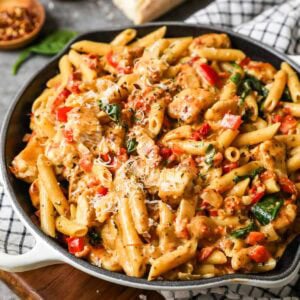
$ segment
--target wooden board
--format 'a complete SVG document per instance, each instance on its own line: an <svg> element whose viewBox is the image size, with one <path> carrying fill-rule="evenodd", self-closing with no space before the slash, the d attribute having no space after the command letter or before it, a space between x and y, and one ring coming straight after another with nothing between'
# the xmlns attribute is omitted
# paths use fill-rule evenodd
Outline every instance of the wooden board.
<svg viewBox="0 0 300 300"><path fill-rule="evenodd" d="M148 291L125 287L107 282L90 276L68 265L63 264L46 267L36 270L19 273L9 273L0 270L0 279L4 281L13 291L23 299L32 300L39 300L43 299L48 300L56 299L73 300L91 300L95 299L116 300L121 300L144 299L143 295L147 297L146 300L160 300L164 299L161 295L154 291Z"/></svg>

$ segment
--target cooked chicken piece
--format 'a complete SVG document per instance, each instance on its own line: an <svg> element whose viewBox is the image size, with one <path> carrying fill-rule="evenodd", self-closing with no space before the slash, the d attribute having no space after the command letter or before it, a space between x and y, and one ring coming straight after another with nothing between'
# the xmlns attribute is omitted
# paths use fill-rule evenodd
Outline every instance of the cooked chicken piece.
<svg viewBox="0 0 300 300"><path fill-rule="evenodd" d="M214 101L214 94L210 92L200 88L194 89L189 88L182 91L174 97L174 101L169 104L168 108L168 112L169 116L175 119L179 119L188 124L193 122L197 120L201 111L209 107Z"/></svg>
<svg viewBox="0 0 300 300"><path fill-rule="evenodd" d="M11 170L15 175L17 177L31 184L37 177L37 169L36 165L38 156L43 153L43 147L40 140L36 136L32 136L29 141L26 147L16 156L12 162Z"/></svg>
<svg viewBox="0 0 300 300"><path fill-rule="evenodd" d="M287 175L286 160L286 149L284 144L274 139L273 140L269 140L262 143L254 149L253 150L252 154L254 155L255 159L260 161L264 164L263 165L267 170L274 171L277 175L281 177L282 176L286 177Z"/></svg>
<svg viewBox="0 0 300 300"><path fill-rule="evenodd" d="M255 77L263 82L267 84L268 83L272 82L273 78L277 71L276 70L270 63L261 62L257 61L251 61L248 65L247 63L246 69L247 73Z"/></svg>

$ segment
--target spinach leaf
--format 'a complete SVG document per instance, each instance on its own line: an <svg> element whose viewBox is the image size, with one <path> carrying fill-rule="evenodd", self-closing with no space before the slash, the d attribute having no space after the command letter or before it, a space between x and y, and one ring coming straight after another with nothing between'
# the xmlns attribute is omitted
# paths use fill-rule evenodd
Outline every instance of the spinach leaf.
<svg viewBox="0 0 300 300"><path fill-rule="evenodd" d="M233 181L236 183L237 183L247 178L254 179L255 177L263 172L264 172L265 168L264 167L260 167L254 170L249 174L245 175L240 175L240 176L238 175L234 177Z"/></svg>
<svg viewBox="0 0 300 300"><path fill-rule="evenodd" d="M131 153L135 151L138 144L138 143L135 138L132 139L127 141L126 146L128 154L129 153Z"/></svg>
<svg viewBox="0 0 300 300"><path fill-rule="evenodd" d="M53 55L61 51L68 42L77 35L77 33L72 31L64 30L57 30L42 40L37 44L30 47L31 52L44 55Z"/></svg>
<svg viewBox="0 0 300 300"><path fill-rule="evenodd" d="M99 104L100 108L109 115L110 118L115 122L119 123L120 121L121 113L121 109L119 105L117 104L106 104L104 105L100 99Z"/></svg>
<svg viewBox="0 0 300 300"><path fill-rule="evenodd" d="M288 102L292 102L292 100L289 89L286 87L284 90L283 94L282 95L281 100L287 101Z"/></svg>
<svg viewBox="0 0 300 300"><path fill-rule="evenodd" d="M242 78L240 73L237 73L233 74L230 78L231 81L238 86L240 83Z"/></svg>
<svg viewBox="0 0 300 300"><path fill-rule="evenodd" d="M97 228L91 228L88 233L88 235L89 241L92 246L99 246L100 242L101 244L101 239L100 235L96 229Z"/></svg>
<svg viewBox="0 0 300 300"><path fill-rule="evenodd" d="M31 53L30 49L24 49L26 50L22 51L17 60L14 64L12 68L12 74L15 75L17 74L18 70L23 63L30 57Z"/></svg>
<svg viewBox="0 0 300 300"><path fill-rule="evenodd" d="M207 165L211 166L213 162L215 154L216 154L216 150L213 146L212 144L209 144L206 150L206 153L205 160L204 160Z"/></svg>
<svg viewBox="0 0 300 300"><path fill-rule="evenodd" d="M245 98L249 95L251 91L255 91L259 94L260 98L259 101L261 101L266 98L268 94L268 90L267 89L260 80L259 80L253 76L247 74L243 80L241 82L239 86L238 93L238 94L240 97L242 103L244 102Z"/></svg>
<svg viewBox="0 0 300 300"><path fill-rule="evenodd" d="M271 221L275 219L284 201L277 196L275 195L265 195L258 203L253 206L252 205L251 211L255 217L262 225L266 225L270 223Z"/></svg>
<svg viewBox="0 0 300 300"><path fill-rule="evenodd" d="M29 58L31 54L54 55L61 51L68 42L78 34L72 31L64 30L58 30L46 37L36 44L25 49L19 56L12 68L12 75L16 75L21 65Z"/></svg>
<svg viewBox="0 0 300 300"><path fill-rule="evenodd" d="M241 228L238 229L232 232L231 235L232 236L236 238L242 238L246 237L249 233L255 229L255 225L252 221L248 226Z"/></svg>

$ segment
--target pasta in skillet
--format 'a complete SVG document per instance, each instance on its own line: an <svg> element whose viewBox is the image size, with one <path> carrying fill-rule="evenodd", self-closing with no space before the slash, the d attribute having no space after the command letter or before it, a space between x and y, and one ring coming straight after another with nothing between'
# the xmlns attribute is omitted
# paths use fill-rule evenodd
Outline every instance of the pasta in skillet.
<svg viewBox="0 0 300 300"><path fill-rule="evenodd" d="M11 169L15 176L30 184L29 193L42 229L47 235L56 238L68 248L69 252L102 268L136 277L145 277L149 279L190 280L238 272L264 272L274 268L284 249L298 231L295 225L298 215L297 199L300 186L300 132L299 128L300 106L300 86L297 73L284 61L279 70L267 62L254 61L240 50L232 48L230 38L225 34L210 33L197 37L165 38L167 28L163 27L137 40L135 30L128 29L116 36L110 44L91 41L79 41L72 45L70 52L60 59L58 75L48 81L46 89L33 103L30 126L32 133L25 136L26 146L12 161Z"/></svg>

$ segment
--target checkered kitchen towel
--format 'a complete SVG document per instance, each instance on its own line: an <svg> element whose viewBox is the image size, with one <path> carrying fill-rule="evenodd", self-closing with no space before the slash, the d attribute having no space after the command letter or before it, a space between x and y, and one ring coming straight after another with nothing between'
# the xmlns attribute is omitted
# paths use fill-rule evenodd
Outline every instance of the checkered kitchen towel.
<svg viewBox="0 0 300 300"><path fill-rule="evenodd" d="M226 28L232 28L238 32L249 36L288 54L300 54L300 0L216 0L206 8L196 13L186 21L190 23L196 23L216 25ZM243 299L247 300L258 299L300 299L300 282L297 277L289 284L281 288L270 290L255 287L243 286L237 284L199 291L169 292L161 292L168 299ZM22 225L18 219L10 206L8 197L4 195L1 185L0 187L0 251L13 254L19 254L25 252L33 246L34 242L33 238Z"/></svg>

